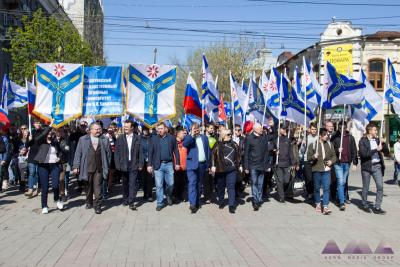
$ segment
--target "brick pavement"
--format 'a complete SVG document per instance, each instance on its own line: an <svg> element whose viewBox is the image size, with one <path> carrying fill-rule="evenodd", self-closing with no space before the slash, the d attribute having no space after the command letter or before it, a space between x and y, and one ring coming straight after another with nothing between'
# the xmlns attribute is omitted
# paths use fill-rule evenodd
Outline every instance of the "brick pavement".
<svg viewBox="0 0 400 267"><path fill-rule="evenodd" d="M274 200L264 204L260 211L254 213L250 203L241 204L234 215L228 213L227 207L222 211L215 205L206 205L196 214L190 214L187 203L167 207L160 212L155 212L155 203L145 203L134 212L120 205L120 195L114 195L105 202L105 210L100 216L84 208L84 196L75 196L68 201L68 208L62 212L56 210L50 194L49 199L50 213L46 215L40 214L40 198L28 199L13 189L0 193L0 266L296 266L342 266L346 265L359 266L400 266L400 188L396 185L384 184L383 208L389 213L385 215L366 214L359 209L361 180L359 169L350 175L350 195L353 202L343 213L336 206L331 205L333 212L330 216L317 215L311 206L302 202L302 198L295 199L295 203L281 204ZM377 255L342 255L322 255L321 253L327 242L333 239L342 251L350 241L365 241L373 251L382 240L395 251L393 255L382 255L378 260ZM389 165L385 181L393 174L393 167ZM373 192L369 200L374 201ZM376 190L371 183L371 191Z"/></svg>

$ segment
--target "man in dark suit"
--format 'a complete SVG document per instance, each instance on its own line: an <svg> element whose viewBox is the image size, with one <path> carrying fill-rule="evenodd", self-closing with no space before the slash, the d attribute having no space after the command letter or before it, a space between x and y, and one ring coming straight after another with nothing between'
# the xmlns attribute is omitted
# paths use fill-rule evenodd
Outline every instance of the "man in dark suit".
<svg viewBox="0 0 400 267"><path fill-rule="evenodd" d="M198 123L192 123L190 135L185 136L183 143L183 146L187 148L187 161L186 161L188 181L189 181L188 188L190 206L190 210L194 213L198 210L200 204L199 201L200 198L202 185L204 184L205 173L209 166L210 158L210 150L208 138L204 135L200 134L200 128Z"/></svg>
<svg viewBox="0 0 400 267"><path fill-rule="evenodd" d="M164 207L163 201L164 197L164 180L166 184L166 194L168 205L172 205L172 195L174 182L173 175L174 170L173 165L174 158L176 163L175 170L180 170L180 160L179 153L176 141L174 137L167 133L167 126L162 122L157 125L157 135L152 135L149 150L149 160L147 169L150 174L154 171L156 184L157 206L156 210L159 211Z"/></svg>
<svg viewBox="0 0 400 267"><path fill-rule="evenodd" d="M90 125L90 133L80 138L76 150L73 165L73 174L79 174L79 180L87 182L86 193L86 208L91 209L94 203L94 209L96 214L101 214L101 190L103 179L107 179L109 167L111 159L111 150L108 138L102 135L102 128L98 122L95 122ZM94 202L93 199L93 193L94 195Z"/></svg>
<svg viewBox="0 0 400 267"><path fill-rule="evenodd" d="M114 157L116 169L121 172L122 177L123 195L123 205L125 206L129 205L130 209L136 210L135 201L137 193L138 188L138 184L137 180L138 176L138 172L143 166L143 153L141 153L141 141L139 136L134 133L134 125L132 121L126 120L123 126L124 134L119 136L116 140Z"/></svg>

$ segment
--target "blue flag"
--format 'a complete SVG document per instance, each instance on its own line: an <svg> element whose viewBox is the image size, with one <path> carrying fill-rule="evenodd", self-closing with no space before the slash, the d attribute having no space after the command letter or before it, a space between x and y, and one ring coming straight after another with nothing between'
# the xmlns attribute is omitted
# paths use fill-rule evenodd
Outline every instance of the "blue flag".
<svg viewBox="0 0 400 267"><path fill-rule="evenodd" d="M400 115L400 85L397 80L396 73L392 63L388 57L387 61L385 73L385 94L385 98L388 102L388 103L392 104L394 110L396 114Z"/></svg>

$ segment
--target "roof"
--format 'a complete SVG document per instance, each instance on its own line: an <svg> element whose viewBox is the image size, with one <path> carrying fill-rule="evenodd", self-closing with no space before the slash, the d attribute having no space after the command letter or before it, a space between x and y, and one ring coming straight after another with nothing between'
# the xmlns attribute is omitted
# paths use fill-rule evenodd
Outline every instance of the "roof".
<svg viewBox="0 0 400 267"><path fill-rule="evenodd" d="M377 31L376 33L365 36L368 37L365 39L395 39L400 38L400 32L398 31Z"/></svg>

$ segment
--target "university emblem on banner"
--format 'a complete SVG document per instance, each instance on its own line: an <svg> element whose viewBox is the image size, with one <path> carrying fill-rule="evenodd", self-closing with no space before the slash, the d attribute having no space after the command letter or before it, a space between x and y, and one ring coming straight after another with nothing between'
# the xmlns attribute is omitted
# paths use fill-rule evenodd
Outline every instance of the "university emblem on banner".
<svg viewBox="0 0 400 267"><path fill-rule="evenodd" d="M79 117L82 115L83 89L83 65L79 64L49 63L41 63L36 65L37 91L35 105L33 112L36 116L48 121L54 119L53 127L58 128Z"/></svg>
<svg viewBox="0 0 400 267"><path fill-rule="evenodd" d="M158 122L173 118L176 115L175 102L176 66L166 65L158 65L154 64L150 65L140 64L134 64L129 66L128 75L128 80L126 102L126 111L142 121L147 126L151 128L155 126Z"/></svg>

